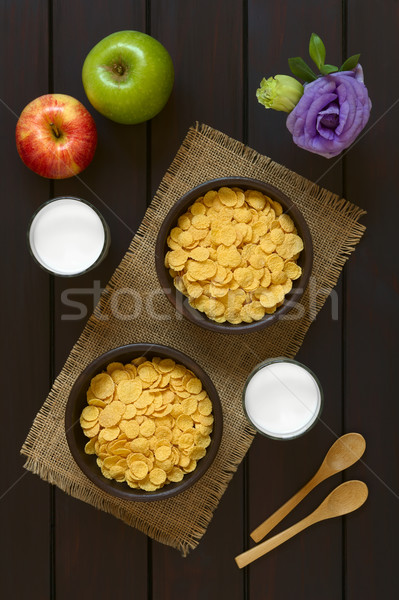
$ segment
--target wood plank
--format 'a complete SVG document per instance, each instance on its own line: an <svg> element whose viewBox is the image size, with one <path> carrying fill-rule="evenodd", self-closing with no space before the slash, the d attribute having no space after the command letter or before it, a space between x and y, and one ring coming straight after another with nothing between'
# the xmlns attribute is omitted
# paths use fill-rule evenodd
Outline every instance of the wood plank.
<svg viewBox="0 0 399 600"><path fill-rule="evenodd" d="M243 517L243 465L241 465L230 484L221 501L209 526L198 547L184 558L174 549L162 545L156 542L152 542L152 599L157 600L182 600L187 597L193 600L230 598L240 600L244 598L244 581L242 572L238 571L233 559L234 555L239 552L242 539Z"/></svg>
<svg viewBox="0 0 399 600"><path fill-rule="evenodd" d="M255 92L262 78L278 74L290 74L287 59L292 56L301 56L308 61L308 45L311 32L317 32L326 44L328 62L340 61L341 25L341 5L338 1L298 3L290 0L278 3L264 3L250 0L248 21L249 107L249 145L304 176L338 193L342 191L341 164L336 165L327 173L332 164L324 158L305 152L294 145L285 124L286 114L267 111L257 102ZM269 440L258 435L249 453L249 509L250 531L296 492L313 474L318 467L327 449L341 432L342 405L341 400L341 358L342 330L341 311L338 320L333 320L329 300L310 330L297 358L312 369L318 375L324 388L325 400L322 421L314 429L302 438L287 443ZM251 599L321 598L335 600L341 596L341 523L332 521L309 530L252 565L249 570ZM323 484L275 529L276 534L309 513L341 478L336 477L334 481ZM338 305L341 309L341 287L337 288Z"/></svg>
<svg viewBox="0 0 399 600"><path fill-rule="evenodd" d="M360 52L365 79L373 105L370 120L365 131L370 130L348 153L346 159L347 197L368 211L364 221L368 229L347 270L346 362L346 407L345 418L347 427L361 431L366 438L367 446L364 463L355 470L355 474L369 485L369 500L362 509L346 520L346 554L347 558L346 599L353 600L360 598L393 598L397 596L397 541L399 534L398 506L399 494L399 477L397 377L398 303L397 224L399 217L397 167L397 133L399 125L399 83L397 77L393 76L389 58L399 52L397 3L391 1L378 4L353 0L348 5L348 50L350 54Z"/></svg>
<svg viewBox="0 0 399 600"><path fill-rule="evenodd" d="M56 0L53 7L54 73L54 89L77 97L86 106L95 119L98 131L98 146L93 162L80 177L55 183L55 195L68 194L84 198L93 203L102 212L111 230L111 246L108 256L101 265L84 276L68 279L57 278L55 286L55 356L56 372L60 370L72 346L80 334L88 317L92 312L99 289L105 285L123 256L144 213L146 202L146 125L122 126L106 119L92 108L85 95L81 80L81 70L86 55L95 44L107 35L120 30L130 29L145 30L145 2L114 2L106 0L96 3L95 9L90 1L73 0L67 3ZM122 596L132 589L139 598L147 597L147 540L145 536L112 517L57 491L56 500L56 569L57 599L69 599L79 588L79 595L89 597ZM65 304L68 298L82 303L88 312L82 318L74 319L79 311ZM112 550L104 552L106 546Z"/></svg>
<svg viewBox="0 0 399 600"><path fill-rule="evenodd" d="M49 336L49 277L31 260L26 243L26 233L31 216L38 206L48 199L49 189L48 182L27 169L22 163L15 148L15 127L19 115L26 104L47 91L47 2L43 0L33 3L28 1L14 2L10 0L2 3L0 15L0 33L2 41L2 67L3 77L1 97L1 132L0 159L3 166L2 185L3 216L0 226L3 249L0 261L3 280L2 306L0 311L2 339L1 362L5 371L2 411L5 427L0 465L2 474L0 523L1 537L0 595L5 598L26 598L32 595L32 588L40 598L49 598L49 533L50 529L49 506L49 487L23 469L24 458L18 454L34 418L42 403L49 387L48 344Z"/></svg>
<svg viewBox="0 0 399 600"><path fill-rule="evenodd" d="M196 121L207 124L237 139L242 139L242 111L243 107L242 92L242 2L238 0L204 0L200 3L159 0L151 0L151 34L161 41L171 54L175 70L175 84L170 98L165 108L151 123L152 133L152 192L154 193L163 175L169 166L187 131Z"/></svg>
<svg viewBox="0 0 399 600"><path fill-rule="evenodd" d="M177 150L188 128L197 121L206 123L242 140L242 2L237 0L205 0L200 3L159 0L152 0L151 5L151 34L162 42L170 52L175 66L176 76L174 90L166 108L151 122L152 138L152 191L154 192ZM184 560L175 550L153 542L152 565L152 586L153 600L178 600L189 597L195 600L228 598L232 600L243 598L244 575L236 568L233 557L241 548L243 524L243 473L242 468L235 475L215 514L207 532L196 549Z"/></svg>

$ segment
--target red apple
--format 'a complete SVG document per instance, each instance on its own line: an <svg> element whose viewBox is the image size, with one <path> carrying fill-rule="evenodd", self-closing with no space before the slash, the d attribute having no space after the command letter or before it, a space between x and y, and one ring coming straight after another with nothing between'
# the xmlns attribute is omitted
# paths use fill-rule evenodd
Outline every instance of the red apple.
<svg viewBox="0 0 399 600"><path fill-rule="evenodd" d="M95 123L92 117L85 107L77 100L70 96L62 94L48 94L37 98L28 104L24 109L21 114L16 127L16 141L18 153L25 165L41 176L52 179L61 179L70 177L78 174L88 166L94 155L97 142L97 133Z"/></svg>

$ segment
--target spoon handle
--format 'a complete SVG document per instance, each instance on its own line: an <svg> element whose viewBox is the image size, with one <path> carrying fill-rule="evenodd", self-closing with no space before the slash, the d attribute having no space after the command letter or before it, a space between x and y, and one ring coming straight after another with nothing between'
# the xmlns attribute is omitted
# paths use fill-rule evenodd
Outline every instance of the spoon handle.
<svg viewBox="0 0 399 600"><path fill-rule="evenodd" d="M271 538L235 557L235 561L240 569L267 553L313 524L315 522L313 513L300 521L284 531L283 531Z"/></svg>
<svg viewBox="0 0 399 600"><path fill-rule="evenodd" d="M323 479L320 475L320 468L310 481L306 484L291 498L255 529L254 529L250 535L255 542L258 542L262 539L285 517L305 498L307 494L315 488Z"/></svg>

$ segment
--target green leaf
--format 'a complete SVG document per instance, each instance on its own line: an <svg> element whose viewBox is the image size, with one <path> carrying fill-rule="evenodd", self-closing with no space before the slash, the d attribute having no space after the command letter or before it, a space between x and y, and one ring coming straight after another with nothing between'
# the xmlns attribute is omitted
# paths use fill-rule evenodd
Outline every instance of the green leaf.
<svg viewBox="0 0 399 600"><path fill-rule="evenodd" d="M360 56L360 54L357 54L353 55L347 59L345 61L340 68L339 71L343 71L352 70L355 68L358 63Z"/></svg>
<svg viewBox="0 0 399 600"><path fill-rule="evenodd" d="M326 75L333 72L337 72L338 71L338 67L334 65L326 64L320 69L323 75Z"/></svg>
<svg viewBox="0 0 399 600"><path fill-rule="evenodd" d="M316 74L314 73L301 57L294 57L288 59L288 63L291 71L294 75L306 82L310 82L316 80L317 78Z"/></svg>
<svg viewBox="0 0 399 600"><path fill-rule="evenodd" d="M315 63L319 70L321 70L323 66L325 61L326 51L324 44L321 39L317 34L313 33L312 32L309 44L309 52L310 56Z"/></svg>

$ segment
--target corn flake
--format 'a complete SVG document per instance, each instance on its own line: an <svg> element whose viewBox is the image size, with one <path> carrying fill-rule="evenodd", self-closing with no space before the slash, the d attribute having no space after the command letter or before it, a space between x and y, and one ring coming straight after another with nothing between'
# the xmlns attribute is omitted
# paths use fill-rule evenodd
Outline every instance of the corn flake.
<svg viewBox="0 0 399 600"><path fill-rule="evenodd" d="M100 373L94 377L91 381L91 388L95 396L100 399L104 399L113 394L115 387L114 381L112 379L107 373Z"/></svg>
<svg viewBox="0 0 399 600"><path fill-rule="evenodd" d="M95 421L97 420L100 413L99 409L97 407L93 406L89 406L83 409L81 417L86 421L90 422ZM92 427L95 424L93 423Z"/></svg>

